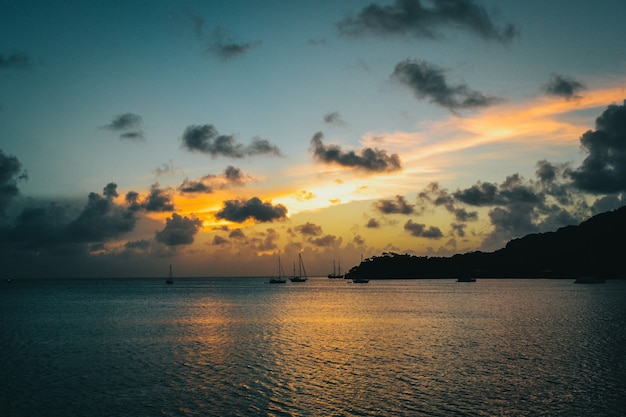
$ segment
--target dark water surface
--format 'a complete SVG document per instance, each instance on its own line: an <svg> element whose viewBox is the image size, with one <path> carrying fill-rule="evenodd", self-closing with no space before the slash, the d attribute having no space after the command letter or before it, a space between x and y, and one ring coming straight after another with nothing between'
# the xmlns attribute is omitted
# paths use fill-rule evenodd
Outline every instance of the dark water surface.
<svg viewBox="0 0 626 417"><path fill-rule="evenodd" d="M0 416L318 416L623 416L626 412L626 280L597 285L575 285L570 281L542 280L480 280L475 283L457 283L452 280L399 280L352 284L340 279L313 278L302 284L269 285L261 278L177 279L173 286L166 286L163 279L73 280L19 280L0 286Z"/></svg>

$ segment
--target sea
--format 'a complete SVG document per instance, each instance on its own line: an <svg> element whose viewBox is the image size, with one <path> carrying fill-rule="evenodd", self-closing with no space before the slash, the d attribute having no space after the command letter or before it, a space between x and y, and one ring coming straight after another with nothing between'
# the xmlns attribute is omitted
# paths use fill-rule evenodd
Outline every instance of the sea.
<svg viewBox="0 0 626 417"><path fill-rule="evenodd" d="M267 284L268 278L176 278L173 285L165 285L165 278L17 280L0 285L0 417L206 416L626 416L626 280L611 280L603 284L574 284L572 280L515 279L481 279L473 283L459 283L452 279L430 280L372 280L366 284L352 284L349 280L314 277L303 283Z"/></svg>

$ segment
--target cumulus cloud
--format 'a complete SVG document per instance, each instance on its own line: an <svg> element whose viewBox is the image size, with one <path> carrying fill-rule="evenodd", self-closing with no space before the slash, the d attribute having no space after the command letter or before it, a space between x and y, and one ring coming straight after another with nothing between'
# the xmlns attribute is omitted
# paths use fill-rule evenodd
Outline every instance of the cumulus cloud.
<svg viewBox="0 0 626 417"><path fill-rule="evenodd" d="M9 54L0 54L0 69L19 68L27 68L33 66L34 62L32 58L29 54L21 52L13 52Z"/></svg>
<svg viewBox="0 0 626 417"><path fill-rule="evenodd" d="M370 218L366 224L366 227L369 228L378 228L380 227L380 223L377 219L373 218Z"/></svg>
<svg viewBox="0 0 626 417"><path fill-rule="evenodd" d="M374 203L374 207L382 213L385 214L412 214L414 211L414 205L409 204L403 196L396 195L395 200L382 199Z"/></svg>
<svg viewBox="0 0 626 417"><path fill-rule="evenodd" d="M418 99L429 99L430 101L451 111L484 107L489 106L502 100L493 96L488 96L480 92L471 90L466 84L450 85L446 79L444 70L434 65L422 60L410 60L408 59L397 64L391 77L396 80L409 87Z"/></svg>
<svg viewBox="0 0 626 417"><path fill-rule="evenodd" d="M404 229L409 232L412 236L419 237L423 237L431 239L438 239L444 236L439 228L432 226L428 227L424 224L416 223L409 219L404 225Z"/></svg>
<svg viewBox="0 0 626 417"><path fill-rule="evenodd" d="M111 122L103 127L104 128L118 133L121 139L136 140L144 140L144 134L142 126L143 120L141 116L133 113L126 113L115 116Z"/></svg>
<svg viewBox="0 0 626 417"><path fill-rule="evenodd" d="M576 186L585 191L598 194L603 193L613 193L626 191L626 99L622 105L615 104L611 105L596 119L594 131L590 130L584 133L580 139L581 146L588 154L579 168L573 171L571 175Z"/></svg>
<svg viewBox="0 0 626 417"><path fill-rule="evenodd" d="M460 222L474 221L478 219L478 215L476 211L469 211L462 207L459 207L455 198L451 195L447 189L441 188L437 182L432 182L424 190L418 193L418 202L422 205L427 204L431 204L435 206L444 206L448 212L454 215L455 219Z"/></svg>
<svg viewBox="0 0 626 417"><path fill-rule="evenodd" d="M216 218L241 223L249 219L252 219L259 222L271 222L275 220L281 220L286 218L287 213L287 209L283 204L272 205L271 202L262 202L258 197L254 197L248 200L228 200L224 202L224 207L215 214Z"/></svg>
<svg viewBox="0 0 626 417"><path fill-rule="evenodd" d="M198 219L194 217L181 216L174 212L171 217L166 219L166 225L164 229L155 233L155 239L159 242L169 246L187 245L193 243L195 235L202 226L202 222Z"/></svg>
<svg viewBox="0 0 626 417"><path fill-rule="evenodd" d="M511 24L507 24L502 27L498 26L484 8L476 4L471 0L452 1L448 0L431 0L428 7L420 0L397 0L391 5L383 6L373 3L362 9L356 17L349 16L337 23L337 28L342 35L357 36L368 35L391 36L412 36L419 38L435 39L441 37L441 31L445 29L461 29L476 35L486 40L492 40L507 43L519 34L517 28Z"/></svg>
<svg viewBox="0 0 626 417"><path fill-rule="evenodd" d="M367 148L361 150L360 155L352 151L344 152L338 145L326 145L322 142L323 136L322 132L317 132L311 140L311 151L317 160L324 163L333 163L341 166L353 168L372 173L401 171L401 164L399 156L396 154L388 155L386 151L377 149Z"/></svg>
<svg viewBox="0 0 626 417"><path fill-rule="evenodd" d="M10 201L19 194L18 181L27 179L27 173L22 170L22 166L19 160L15 156L7 155L0 149L0 218L1 218Z"/></svg>
<svg viewBox="0 0 626 417"><path fill-rule="evenodd" d="M318 238L313 238L309 240L312 243L317 246L324 247L333 247L340 246L342 241L342 239L341 238L334 235L325 235L325 236Z"/></svg>
<svg viewBox="0 0 626 417"><path fill-rule="evenodd" d="M193 125L186 128L182 136L183 148L193 152L199 152L208 154L213 157L222 156L233 158L243 158L248 156L263 155L270 155L281 156L280 149L268 141L257 137L253 138L248 147L236 142L236 138L232 135L220 135L215 127L210 124L206 125Z"/></svg>
<svg viewBox="0 0 626 417"><path fill-rule="evenodd" d="M295 226L295 230L303 235L310 236L318 236L322 234L322 228L319 226L315 224L309 222L305 223L306 224Z"/></svg>
<svg viewBox="0 0 626 417"><path fill-rule="evenodd" d="M577 98L578 96L578 92L584 89L585 87L582 83L571 77L558 74L552 74L548 83L544 86L544 90L547 94L568 99Z"/></svg>
<svg viewBox="0 0 626 417"><path fill-rule="evenodd" d="M88 196L88 201L82 209L77 211L70 207L53 203L43 206L32 206L24 208L11 223L7 223L0 231L0 242L8 244L3 250L15 250L38 255L42 254L57 255L78 255L101 250L105 247L104 243L116 239L133 230L137 222L136 211L127 206L117 205L114 200L117 195L117 184L109 183L104 188L102 194L92 192Z"/></svg>

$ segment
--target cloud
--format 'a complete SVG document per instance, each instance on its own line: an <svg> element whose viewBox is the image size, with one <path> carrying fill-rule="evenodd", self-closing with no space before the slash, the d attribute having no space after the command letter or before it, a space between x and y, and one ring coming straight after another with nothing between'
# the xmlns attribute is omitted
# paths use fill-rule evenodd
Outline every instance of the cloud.
<svg viewBox="0 0 626 417"><path fill-rule="evenodd" d="M321 132L317 132L311 140L311 151L316 159L324 163L334 163L339 165L369 172L392 172L401 170L401 163L398 154L387 155L386 151L377 149L368 148L362 149L359 156L353 151L343 152L339 146L335 145L331 145L325 146L322 141L323 135Z"/></svg>
<svg viewBox="0 0 626 417"><path fill-rule="evenodd" d="M453 111L463 109L486 107L502 100L500 98L485 95L477 91L473 91L466 84L450 85L446 79L444 70L425 61L408 59L397 64L391 77L409 87L418 99L428 98L431 102Z"/></svg>
<svg viewBox="0 0 626 417"><path fill-rule="evenodd" d="M34 64L33 59L28 54L21 52L13 52L6 55L0 53L0 69L19 68L25 68L32 67Z"/></svg>
<svg viewBox="0 0 626 417"><path fill-rule="evenodd" d="M347 125L343 119L339 113L339 112L335 111L331 112L324 115L324 122L331 125L343 126Z"/></svg>
<svg viewBox="0 0 626 417"><path fill-rule="evenodd" d="M171 190L167 189L160 189L158 183L156 183L151 186L150 191L145 201L141 204L141 208L153 212L160 212L173 211L175 208L172 202Z"/></svg>
<svg viewBox="0 0 626 417"><path fill-rule="evenodd" d="M196 180L190 180L186 178L178 188L181 193L213 193L215 189L224 189L233 186L244 186L246 177L240 169L229 165L221 175L216 175L208 174Z"/></svg>
<svg viewBox="0 0 626 417"><path fill-rule="evenodd" d="M597 194L604 193L613 193L626 191L626 99L622 105L612 104L595 121L595 131L588 130L580 138L581 146L588 154L581 166L571 173L575 185L582 190Z"/></svg>
<svg viewBox="0 0 626 417"><path fill-rule="evenodd" d="M427 228L424 224L415 223L411 220L409 220L404 224L404 229L412 235L416 237L423 237L431 239L438 239L444 236L439 228L432 226Z"/></svg>
<svg viewBox="0 0 626 417"><path fill-rule="evenodd" d="M312 236L318 236L322 234L322 228L319 226L309 222L308 222L303 225L299 225L295 227L295 230L303 235Z"/></svg>
<svg viewBox="0 0 626 417"><path fill-rule="evenodd" d="M544 90L547 94L570 99L580 97L576 94L586 87L580 82L571 77L557 74L552 74L548 83L544 86Z"/></svg>
<svg viewBox="0 0 626 417"><path fill-rule="evenodd" d="M497 26L484 8L476 4L471 0L452 1L448 0L433 0L429 2L432 7L425 7L420 0L397 0L391 5L383 6L373 3L362 9L356 17L349 16L337 23L337 27L341 35L356 36L368 35L391 36L406 36L411 35L417 38L437 39L441 37L440 30L445 28L465 30L487 40L494 40L505 43L510 41L519 34L517 28L511 24L507 24L503 27Z"/></svg>
<svg viewBox="0 0 626 417"><path fill-rule="evenodd" d="M204 17L188 12L182 17L186 24L191 23L191 28L198 41L205 47L205 52L211 54L224 61L227 61L243 55L253 48L263 44L259 41L253 42L243 42L234 40L227 32L227 30L221 27L215 27L209 35L205 35L206 21Z"/></svg>
<svg viewBox="0 0 626 417"><path fill-rule="evenodd" d="M414 206L410 204L406 201L405 197L396 194L395 200L382 199L374 203L374 207L382 213L387 214L412 214L414 211Z"/></svg>
<svg viewBox="0 0 626 417"><path fill-rule="evenodd" d="M137 219L136 219L134 211L115 204L113 200L118 195L116 190L117 184L110 183L103 189L103 196L93 192L88 195L88 202L78 217L68 225L68 232L71 237L78 241L85 242L101 242L133 230Z"/></svg>
<svg viewBox="0 0 626 417"><path fill-rule="evenodd" d="M333 247L340 246L342 241L342 239L334 235L325 235L325 236L318 238L308 240L312 243L317 246L324 247Z"/></svg>
<svg viewBox="0 0 626 417"><path fill-rule="evenodd" d="M0 220L4 213L4 211L12 199L19 194L19 189L17 185L19 180L27 180L27 172L22 170L22 165L16 157L11 155L7 155L0 149Z"/></svg>
<svg viewBox="0 0 626 417"><path fill-rule="evenodd" d="M107 247L103 243L116 239L133 230L137 222L136 211L129 207L116 204L114 200L117 196L117 184L109 183L104 188L102 194L92 192L88 196L87 204L80 210L52 203L45 206L32 206L24 208L11 223L7 223L0 231L0 241L8 245L2 249L6 251L27 252L38 256L43 254L54 255L80 255L87 254L93 251L100 252Z"/></svg>
<svg viewBox="0 0 626 417"><path fill-rule="evenodd" d="M143 120L141 116L133 113L127 113L115 116L112 122L102 127L120 134L118 136L122 139L135 140L144 140L144 133L142 127Z"/></svg>
<svg viewBox="0 0 626 417"><path fill-rule="evenodd" d="M262 44L262 41L248 42L239 42L234 40L228 35L227 35L225 30L221 28L215 28L208 42L207 50L219 58L224 61L230 60L243 55L253 48Z"/></svg>
<svg viewBox="0 0 626 417"><path fill-rule="evenodd" d="M236 142L235 137L231 135L220 135L212 124L207 125L193 125L186 128L182 136L183 148L193 152L197 151L211 155L212 157L223 156L234 158L243 158L247 156L264 155L268 154L270 155L281 156L281 151L267 140L255 137L251 141L250 145L246 146Z"/></svg>
<svg viewBox="0 0 626 417"><path fill-rule="evenodd" d="M155 239L159 242L169 246L187 245L193 243L195 235L202 226L202 222L198 218L182 216L174 212L171 217L166 219L166 225L164 229L155 233Z"/></svg>
<svg viewBox="0 0 626 417"><path fill-rule="evenodd" d="M236 229L232 231L231 231L229 235L229 238L240 239L244 239L245 237L245 235L241 229Z"/></svg>
<svg viewBox="0 0 626 417"><path fill-rule="evenodd" d="M366 227L369 228L378 228L380 227L380 223L377 219L373 218L370 218L366 224Z"/></svg>
<svg viewBox="0 0 626 417"><path fill-rule="evenodd" d="M272 205L271 202L262 202L258 197L254 197L246 201L242 200L228 200L224 202L224 207L215 214L216 218L232 221L237 223L241 223L249 219L252 219L261 222L271 222L275 220L281 220L286 218L287 213L287 209L283 204Z"/></svg>
<svg viewBox="0 0 626 417"><path fill-rule="evenodd" d="M151 245L151 241L143 239L139 240L133 241L129 241L123 246L127 249L132 250L140 250L144 251L149 249Z"/></svg>
<svg viewBox="0 0 626 417"><path fill-rule="evenodd" d="M228 240L218 235L215 235L212 244L218 246L223 245L228 243Z"/></svg>

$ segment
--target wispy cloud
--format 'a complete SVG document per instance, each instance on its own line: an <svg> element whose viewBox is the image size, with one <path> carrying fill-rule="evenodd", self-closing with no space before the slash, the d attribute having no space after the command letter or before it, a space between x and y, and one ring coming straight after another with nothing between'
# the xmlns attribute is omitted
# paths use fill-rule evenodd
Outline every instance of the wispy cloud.
<svg viewBox="0 0 626 417"><path fill-rule="evenodd" d="M470 0L459 1L441 0L432 0L428 2L430 7L425 6L421 0L397 0L391 5L382 6L374 2L362 9L355 17L349 16L338 22L337 27L341 35L358 36L368 35L389 36L412 36L418 38L436 39L442 37L442 31L447 30L461 29L487 40L493 40L505 43L510 41L518 35L518 29L511 23L501 26L495 23L489 13L482 7Z"/></svg>
<svg viewBox="0 0 626 417"><path fill-rule="evenodd" d="M568 99L579 98L578 93L579 92L585 89L584 84L572 77L558 74L552 74L548 83L544 86L544 90L547 94Z"/></svg>
<svg viewBox="0 0 626 417"><path fill-rule="evenodd" d="M26 68L31 67L35 64L32 58L29 54L21 52L13 52L9 54L0 54L0 69L19 68Z"/></svg>
<svg viewBox="0 0 626 417"><path fill-rule="evenodd" d="M143 120L141 116L133 113L126 113L115 116L110 123L102 127L103 129L107 129L118 133L121 139L134 140L136 141L145 139L142 124L143 124Z"/></svg>

